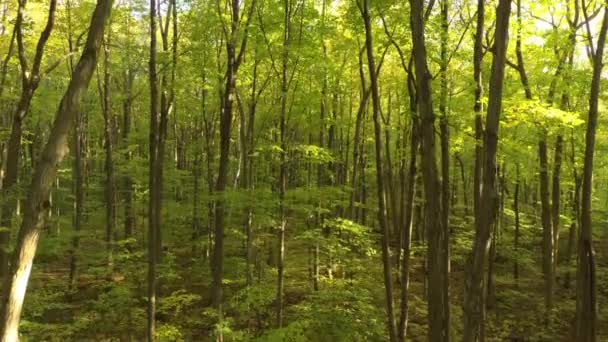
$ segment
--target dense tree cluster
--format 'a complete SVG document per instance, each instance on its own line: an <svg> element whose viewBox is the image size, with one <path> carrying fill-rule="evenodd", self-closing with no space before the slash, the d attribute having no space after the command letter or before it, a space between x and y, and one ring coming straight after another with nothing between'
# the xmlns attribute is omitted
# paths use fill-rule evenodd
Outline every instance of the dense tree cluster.
<svg viewBox="0 0 608 342"><path fill-rule="evenodd" d="M608 26L608 4L599 0L557 0L536 2L523 0L206 0L0 0L0 273L1 281L0 341L54 341L249 341L600 341L608 338L608 294L607 177L604 50Z"/></svg>

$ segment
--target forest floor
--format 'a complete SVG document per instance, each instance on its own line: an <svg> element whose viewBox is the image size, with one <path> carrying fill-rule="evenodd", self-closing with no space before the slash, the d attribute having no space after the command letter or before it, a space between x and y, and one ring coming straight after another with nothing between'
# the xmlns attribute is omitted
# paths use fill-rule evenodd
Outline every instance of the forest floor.
<svg viewBox="0 0 608 342"><path fill-rule="evenodd" d="M99 257L82 261L75 291L67 291L69 251L58 244L55 251L38 256L26 298L22 332L26 341L141 341L145 325L145 254L140 251L115 253L113 276L108 277L103 248L89 236L83 239L83 248ZM495 263L495 298L486 318L487 341L504 341L513 336L526 336L531 341L571 341L575 310L575 268L560 263L555 293L555 306L548 325L544 319L543 283L540 268L540 228L534 228L534 220L524 217L522 225L527 227L521 240L526 241L516 252L512 247L511 227L507 224L499 239ZM311 285L309 244L297 238L289 238L286 246L285 301L285 315L287 323L315 319L320 329L383 329L385 300L382 282L382 265L379 254L355 259L342 259L338 251L332 255L332 277L328 275L328 253L321 253L319 292L313 291ZM214 313L207 309L209 286L209 260L202 257L193 258L191 246L177 244L164 258L160 273L159 327L165 338L161 341L205 341L213 329ZM225 284L226 312L233 340L248 340L247 336L272 341L263 337L272 329L274 320L274 295L276 287L276 270L267 264L268 253L259 252L260 268L256 270L256 284L251 292L244 292L243 243L228 243L225 262L226 276ZM452 237L452 257L450 282L452 333L456 341L462 332L462 305L464 277L464 262L472 238L471 224L455 220ZM409 335L412 341L427 341L425 288L424 245L414 245L409 299L410 305ZM600 341L608 340L608 222L596 224L596 248ZM43 237L44 250L61 239L52 232ZM309 339L315 341L347 341L338 334ZM395 305L399 306L400 286L394 271ZM572 275L570 287L566 288L564 279L568 268ZM519 265L519 280L515 281L513 275L515 259ZM563 233L561 247L565 251L567 234ZM269 251L272 245L260 246L261 251Z"/></svg>

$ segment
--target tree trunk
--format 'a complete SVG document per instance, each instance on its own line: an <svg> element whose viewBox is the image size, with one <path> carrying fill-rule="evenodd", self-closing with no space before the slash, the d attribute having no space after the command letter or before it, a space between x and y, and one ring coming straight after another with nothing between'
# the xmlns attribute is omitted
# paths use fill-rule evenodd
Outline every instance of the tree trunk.
<svg viewBox="0 0 608 342"><path fill-rule="evenodd" d="M82 113L78 113L75 120L74 145L73 153L74 155L73 169L74 213L73 219L74 231L72 239L72 244L70 252L70 266L68 287L69 291L73 291L76 285L77 277L77 258L80 241L80 232L82 225L82 220L84 205L84 160L83 156L84 134L84 121Z"/></svg>
<svg viewBox="0 0 608 342"><path fill-rule="evenodd" d="M372 94L375 149L376 175L378 203L378 218L380 231L382 235L382 254L386 301L387 325L390 341L397 342L397 337L395 326L393 304L393 294L390 257L389 244L390 239L386 208L386 195L384 185L384 176L382 164L382 134L380 114L381 108L380 98L373 46L371 19L369 9L369 0L363 0L363 4L358 3L364 21L366 41L366 49Z"/></svg>
<svg viewBox="0 0 608 342"><path fill-rule="evenodd" d="M26 289L40 235L40 231L44 223L45 211L49 209L48 197L57 172L57 166L68 152L67 141L70 129L73 125L80 101L84 91L87 87L94 71L106 21L110 14L112 6L112 0L99 0L93 13L87 39L80 59L73 73L65 94L61 101L47 142L36 165L25 204L23 219L18 235L17 242L5 288L2 309L0 313L0 340L4 342L14 342L18 340L18 328Z"/></svg>
<svg viewBox="0 0 608 342"><path fill-rule="evenodd" d="M514 247L515 255L518 255L519 249L520 227L520 216L519 203L520 181L520 167L519 162L516 167L516 180L513 198L513 207L515 218ZM519 278L519 264L516 257L515 259L513 272L513 276L517 286Z"/></svg>
<svg viewBox="0 0 608 342"><path fill-rule="evenodd" d="M115 187L115 182L113 156L114 132L113 121L113 117L111 113L110 92L110 84L111 80L109 68L110 59L111 31L109 28L106 38L103 44L104 49L103 80L99 80L100 84L99 87L101 99L101 104L104 123L105 171L106 175L105 184L105 192L106 222L105 239L108 265L111 273L113 265L113 235L115 234L116 218Z"/></svg>
<svg viewBox="0 0 608 342"><path fill-rule="evenodd" d="M409 292L411 248L414 198L416 183L416 160L419 147L419 129L416 117L416 97L413 93L410 97L410 110L412 115L410 153L410 162L408 166L407 184L404 213L404 220L401 238L403 241L403 255L401 271L401 309L398 333L400 342L405 342L407 335L407 329L409 318L409 302L408 298ZM410 83L415 81L410 78Z"/></svg>
<svg viewBox="0 0 608 342"><path fill-rule="evenodd" d="M551 220L551 211L549 203L549 189L547 153L546 139L543 137L539 143L539 153L540 171L539 175L541 204L541 215L543 230L543 265L545 301L545 320L548 321L550 312L553 306L553 284L554 280L553 269L553 238Z"/></svg>
<svg viewBox="0 0 608 342"><path fill-rule="evenodd" d="M233 101L235 94L236 82L238 70L244 54L247 40L247 31L256 1L252 1L250 9L242 34L243 35L239 51L237 51L237 43L236 39L240 21L241 2L237 0L231 0L231 16L230 27L224 27L226 46L226 62L225 84L222 94L220 110L220 154L217 178L214 191L216 195L221 196L214 203L214 244L211 266L212 273L211 298L213 304L219 312L220 321L222 316L222 288L224 253L225 207L225 201L222 197L226 188L228 180L228 170L229 164ZM217 14L221 16L222 12Z"/></svg>
<svg viewBox="0 0 608 342"><path fill-rule="evenodd" d="M427 259L428 271L428 281L433 285L429 287L428 305L429 341L450 341L449 309L448 294L445 293L448 287L447 271L446 229L443 219L442 202L440 198L441 185L437 168L434 125L435 118L432 102L431 77L427 64L427 58L424 33L423 0L410 0L411 12L410 23L417 84L418 112L421 118L421 125L422 169L425 199L425 223L428 239Z"/></svg>
<svg viewBox="0 0 608 342"><path fill-rule="evenodd" d="M450 317L450 304L449 297L450 281L449 277L450 273L450 229L449 224L450 202L450 173L449 166L450 162L449 149L449 142L448 111L447 107L448 97L448 77L447 72L449 60L447 48L449 37L448 31L449 27L449 21L448 12L451 1L445 0L441 0L441 21L440 74L441 78L439 108L441 117L440 122L441 178L441 214L442 226L444 230L443 243L443 271L444 285L443 292L444 298L443 303L444 307L445 323L448 329L447 334L449 337Z"/></svg>
<svg viewBox="0 0 608 342"><path fill-rule="evenodd" d="M553 249L554 247L553 256L554 260L552 273L554 277L557 275L557 268L559 261L559 242L560 208L561 186L561 179L560 179L562 159L563 141L563 136L559 134L557 135L555 144L554 161L554 165L552 179L552 204L551 208L552 212L553 236Z"/></svg>
<svg viewBox="0 0 608 342"><path fill-rule="evenodd" d="M487 256L488 245L490 234L490 229L495 220L495 213L493 209L497 202L496 181L496 159L498 140L499 121L502 108L502 96L504 72L508 42L508 30L511 4L511 0L499 0L496 16L496 24L494 49L495 53L492 66L489 97L485 131L483 167L483 184L478 213L475 222L475 238L472 252L467 263L467 270L465 278L464 317L464 332L463 341L468 342L476 341L479 336L484 336L485 332L480 328L482 319L484 267Z"/></svg>
<svg viewBox="0 0 608 342"><path fill-rule="evenodd" d="M283 307L285 240L286 218L284 202L287 182L287 159L286 130L287 110L288 77L288 72L289 52L291 40L290 31L292 10L290 0L283 0L284 9L283 26L283 44L281 70L281 87L280 110L280 146L281 146L278 184L279 188L279 208L278 219L279 223L278 236L278 243L279 255L278 262L276 314L277 322L277 327L281 328L283 325Z"/></svg>
<svg viewBox="0 0 608 342"><path fill-rule="evenodd" d="M158 148L160 138L159 125L160 117L158 95L158 86L156 58L157 48L157 9L156 0L150 0L150 46L149 67L150 101L149 165L149 189L148 212L148 277L147 282L148 288L147 319L147 338L149 342L155 341L156 337L156 306L157 286L156 269L158 261L158 251L156 247L159 239L158 235L159 215L161 214L156 211L157 206L156 201L158 198L156 192L159 191L155 168L159 166L159 157Z"/></svg>
<svg viewBox="0 0 608 342"><path fill-rule="evenodd" d="M474 72L473 76L476 86L474 94L475 98L474 102L475 122L475 157L473 195L474 217L478 221L479 214L482 176L483 158L483 128L482 117L483 105L482 101L483 97L482 66L484 51L483 47L484 35L485 9L485 0L478 0L477 5L477 13L476 32L474 36L474 59L473 57Z"/></svg>
<svg viewBox="0 0 608 342"><path fill-rule="evenodd" d="M576 340L583 342L595 342L597 338L597 287L595 269L595 260L593 248L592 223L591 213L592 197L593 166L598 115L598 107L601 75L603 66L603 57L606 35L608 28L608 9L604 4L604 15L595 53L593 55L593 74L591 83L589 103L589 113L586 132L585 152L582 191L581 228L578 251L577 290L577 329Z"/></svg>

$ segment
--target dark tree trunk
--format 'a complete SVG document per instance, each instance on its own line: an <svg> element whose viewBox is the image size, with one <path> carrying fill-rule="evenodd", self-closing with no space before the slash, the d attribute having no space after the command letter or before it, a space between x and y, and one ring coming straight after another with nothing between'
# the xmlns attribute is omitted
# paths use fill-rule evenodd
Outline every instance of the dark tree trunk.
<svg viewBox="0 0 608 342"><path fill-rule="evenodd" d="M554 260L552 273L554 277L557 275L557 268L559 261L559 240L560 218L560 209L561 187L561 177L560 179L562 159L563 143L563 137L560 133L556 138L555 146L553 171L552 180L552 204L551 208L552 212L553 238L553 249L554 247L553 256Z"/></svg>
<svg viewBox="0 0 608 342"><path fill-rule="evenodd" d="M366 48L368 64L368 71L370 75L371 91L372 95L375 148L376 173L378 204L378 218L380 231L382 235L382 253L384 280L386 300L387 325L390 341L393 342L397 341L397 336L395 326L393 303L393 294L390 257L389 242L390 241L385 199L384 176L382 164L382 134L380 114L381 108L377 73L373 45L371 19L369 9L369 0L364 0L362 5L358 2L364 22L366 39Z"/></svg>
<svg viewBox="0 0 608 342"><path fill-rule="evenodd" d="M539 175L541 204L541 215L543 230L543 265L545 301L545 319L548 320L550 311L553 306L553 285L554 279L553 272L553 240L551 220L551 211L549 203L549 182L548 171L547 152L546 139L543 138L539 143L539 153L540 171Z"/></svg>
<svg viewBox="0 0 608 342"><path fill-rule="evenodd" d="M148 266L147 293L148 297L147 310L147 338L149 342L155 341L156 329L156 307L157 285L156 270L158 259L157 241L160 239L158 235L158 226L160 222L159 217L160 213L156 211L157 206L156 202L158 198L157 193L159 191L155 168L159 166L159 155L158 151L159 147L160 133L159 126L160 116L158 96L159 91L158 86L156 58L157 48L157 7L156 0L150 0L150 49L149 64L150 102L149 164L149 190L148 213Z"/></svg>
<svg viewBox="0 0 608 342"><path fill-rule="evenodd" d="M520 189L520 166L521 165L517 164L516 169L516 180L513 201L513 208L515 217L514 249L516 256L519 251L520 225L519 195ZM513 272L513 276L517 285L519 278L519 264L517 258L515 258Z"/></svg>
<svg viewBox="0 0 608 342"><path fill-rule="evenodd" d="M483 94L482 71L482 65L484 52L483 48L485 13L485 0L478 0L477 7L477 13L476 32L474 36L474 56L473 60L474 68L474 73L473 75L476 86L474 94L475 96L474 104L475 120L475 156L474 177L473 196L474 214L475 220L478 220L479 214L481 190L483 159L483 129L482 116L483 106L482 102Z"/></svg>
<svg viewBox="0 0 608 342"><path fill-rule="evenodd" d="M279 173L279 210L278 217L279 224L278 231L278 248L279 254L278 263L276 312L277 320L277 325L280 329L283 325L283 317L284 313L283 308L285 241L286 217L284 202L287 182L287 159L286 130L287 110L288 75L289 52L291 40L290 31L292 10L290 0L283 0L284 9L283 36L283 45L281 69L280 127L280 140L279 142L281 147Z"/></svg>
<svg viewBox="0 0 608 342"><path fill-rule="evenodd" d="M450 340L449 309L448 294L444 292L448 289L447 268L447 243L446 228L444 224L442 203L440 195L441 185L437 168L434 125L435 118L432 102L431 77L427 64L427 57L424 33L423 0L410 0L411 11L410 24L412 32L413 52L417 83L418 111L421 118L421 140L422 156L421 160L425 199L425 223L428 239L427 259L428 271L428 282L434 285L429 287L428 306L429 340L434 342Z"/></svg>
<svg viewBox="0 0 608 342"><path fill-rule="evenodd" d="M577 287L577 328L576 340L583 342L595 342L597 338L597 287L595 269L595 258L593 248L592 223L591 213L592 197L593 166L595 146L595 140L598 118L598 107L600 88L600 82L603 65L603 59L604 49L608 27L608 8L604 7L604 15L595 53L593 53L593 74L591 83L589 103L589 113L586 133L584 167L582 183L581 231L579 241L578 254Z"/></svg>
<svg viewBox="0 0 608 342"><path fill-rule="evenodd" d="M484 269L487 253L491 227L496 218L494 208L498 199L498 195L496 191L496 159L498 140L499 121L502 108L502 92L508 42L508 32L511 4L511 0L499 0L496 12L496 24L494 46L495 53L492 68L490 83L490 89L485 131L483 166L483 183L477 216L475 222L475 238L472 252L467 263L467 269L465 283L464 314L464 332L463 341L468 342L476 341L479 336L484 336L485 332L480 328L483 318L483 289Z"/></svg>

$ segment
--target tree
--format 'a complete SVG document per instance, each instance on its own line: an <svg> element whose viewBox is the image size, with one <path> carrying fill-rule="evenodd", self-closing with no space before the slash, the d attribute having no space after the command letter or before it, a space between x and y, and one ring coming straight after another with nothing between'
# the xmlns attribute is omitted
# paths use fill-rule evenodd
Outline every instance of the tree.
<svg viewBox="0 0 608 342"><path fill-rule="evenodd" d="M106 20L110 15L112 7L112 0L99 0L93 12L86 42L80 59L74 70L68 87L59 105L54 123L50 135L34 171L33 177L29 189L23 216L23 220L20 228L7 282L5 287L2 308L0 312L0 341L11 342L18 340L18 329L23 302L42 226L44 222L45 211L49 209L48 196L57 171L57 165L64 157L68 151L67 143L69 131L73 124L82 94L86 89L94 71L103 36Z"/></svg>
<svg viewBox="0 0 608 342"><path fill-rule="evenodd" d="M480 329L481 322L484 318L482 312L485 305L483 299L483 282L484 268L490 235L490 229L496 218L494 208L498 199L498 195L496 191L496 159L498 140L499 121L502 108L502 97L504 73L506 61L506 52L508 44L508 30L511 6L510 0L500 0L496 12L496 28L494 42L494 48L495 52L492 67L488 105L486 120L483 150L483 159L482 168L483 172L481 192L478 214L475 218L475 238L472 252L467 262L465 286L464 313L464 341L476 341L479 335L485 335Z"/></svg>
<svg viewBox="0 0 608 342"><path fill-rule="evenodd" d="M227 185L231 134L233 102L239 68L243 59L247 42L249 25L255 9L256 0L252 0L246 19L241 18L240 13L243 4L236 0L231 0L230 4L231 16L230 27L223 22L222 26L226 47L226 72L224 77L225 85L221 93L220 124L220 154L217 179L214 191L220 198L214 203L214 245L211 268L213 275L211 294L212 301L219 312L220 318L222 314L222 288L224 248L225 202L221 197ZM242 37L238 47L239 26L242 26ZM219 0L217 4L218 15L222 16Z"/></svg>
<svg viewBox="0 0 608 342"><path fill-rule="evenodd" d="M596 46L594 49L588 19L586 23L589 37L593 69L590 91L588 119L585 140L585 152L582 188L581 229L579 238L577 280L577 311L576 340L585 341L597 341L597 298L596 269L593 245L591 210L591 203L595 141L598 117L598 107L601 75L603 67L603 57L608 25L608 5L604 3L604 14Z"/></svg>
<svg viewBox="0 0 608 342"><path fill-rule="evenodd" d="M424 29L423 8L423 0L410 0L411 13L410 24L412 35L413 56L416 74L418 112L421 119L421 159L425 199L425 224L427 228L428 242L428 252L429 282L433 284L429 289L428 311L429 331L429 341L449 341L450 337L449 325L449 304L445 301L449 298L445 292L448 288L447 267L447 229L444 220L442 204L439 195L441 189L435 154L435 129L434 124L435 116L432 103L431 78L427 63Z"/></svg>
<svg viewBox="0 0 608 342"><path fill-rule="evenodd" d="M20 98L14 114L7 149L6 172L3 182L3 189L13 189L18 180L19 164L21 152L21 143L23 132L23 121L28 113L33 96L40 83L40 81L53 67L46 71L41 71L41 67L45 46L50 37L54 25L57 0L52 0L49 4L48 17L46 25L39 38L33 62L31 69L29 68L24 45L23 31L26 0L19 0L18 12L15 24L15 33L17 44L19 61L21 69L21 79L22 89ZM8 275L11 221L15 204L14 198L16 194L8 194L4 191L5 196L0 219L0 225L3 229L0 233L0 277L4 278Z"/></svg>
<svg viewBox="0 0 608 342"><path fill-rule="evenodd" d="M379 226L382 236L382 254L384 278L384 282L386 297L387 329L389 333L390 341L397 341L397 336L395 328L393 302L393 297L389 244L390 240L386 209L384 182L384 174L382 170L382 135L380 117L380 99L374 54L372 36L371 19L368 0L363 0L363 3L357 2L365 25L366 47L368 66L368 70L370 78L373 108L373 114L375 145L376 179L378 202L378 216Z"/></svg>

